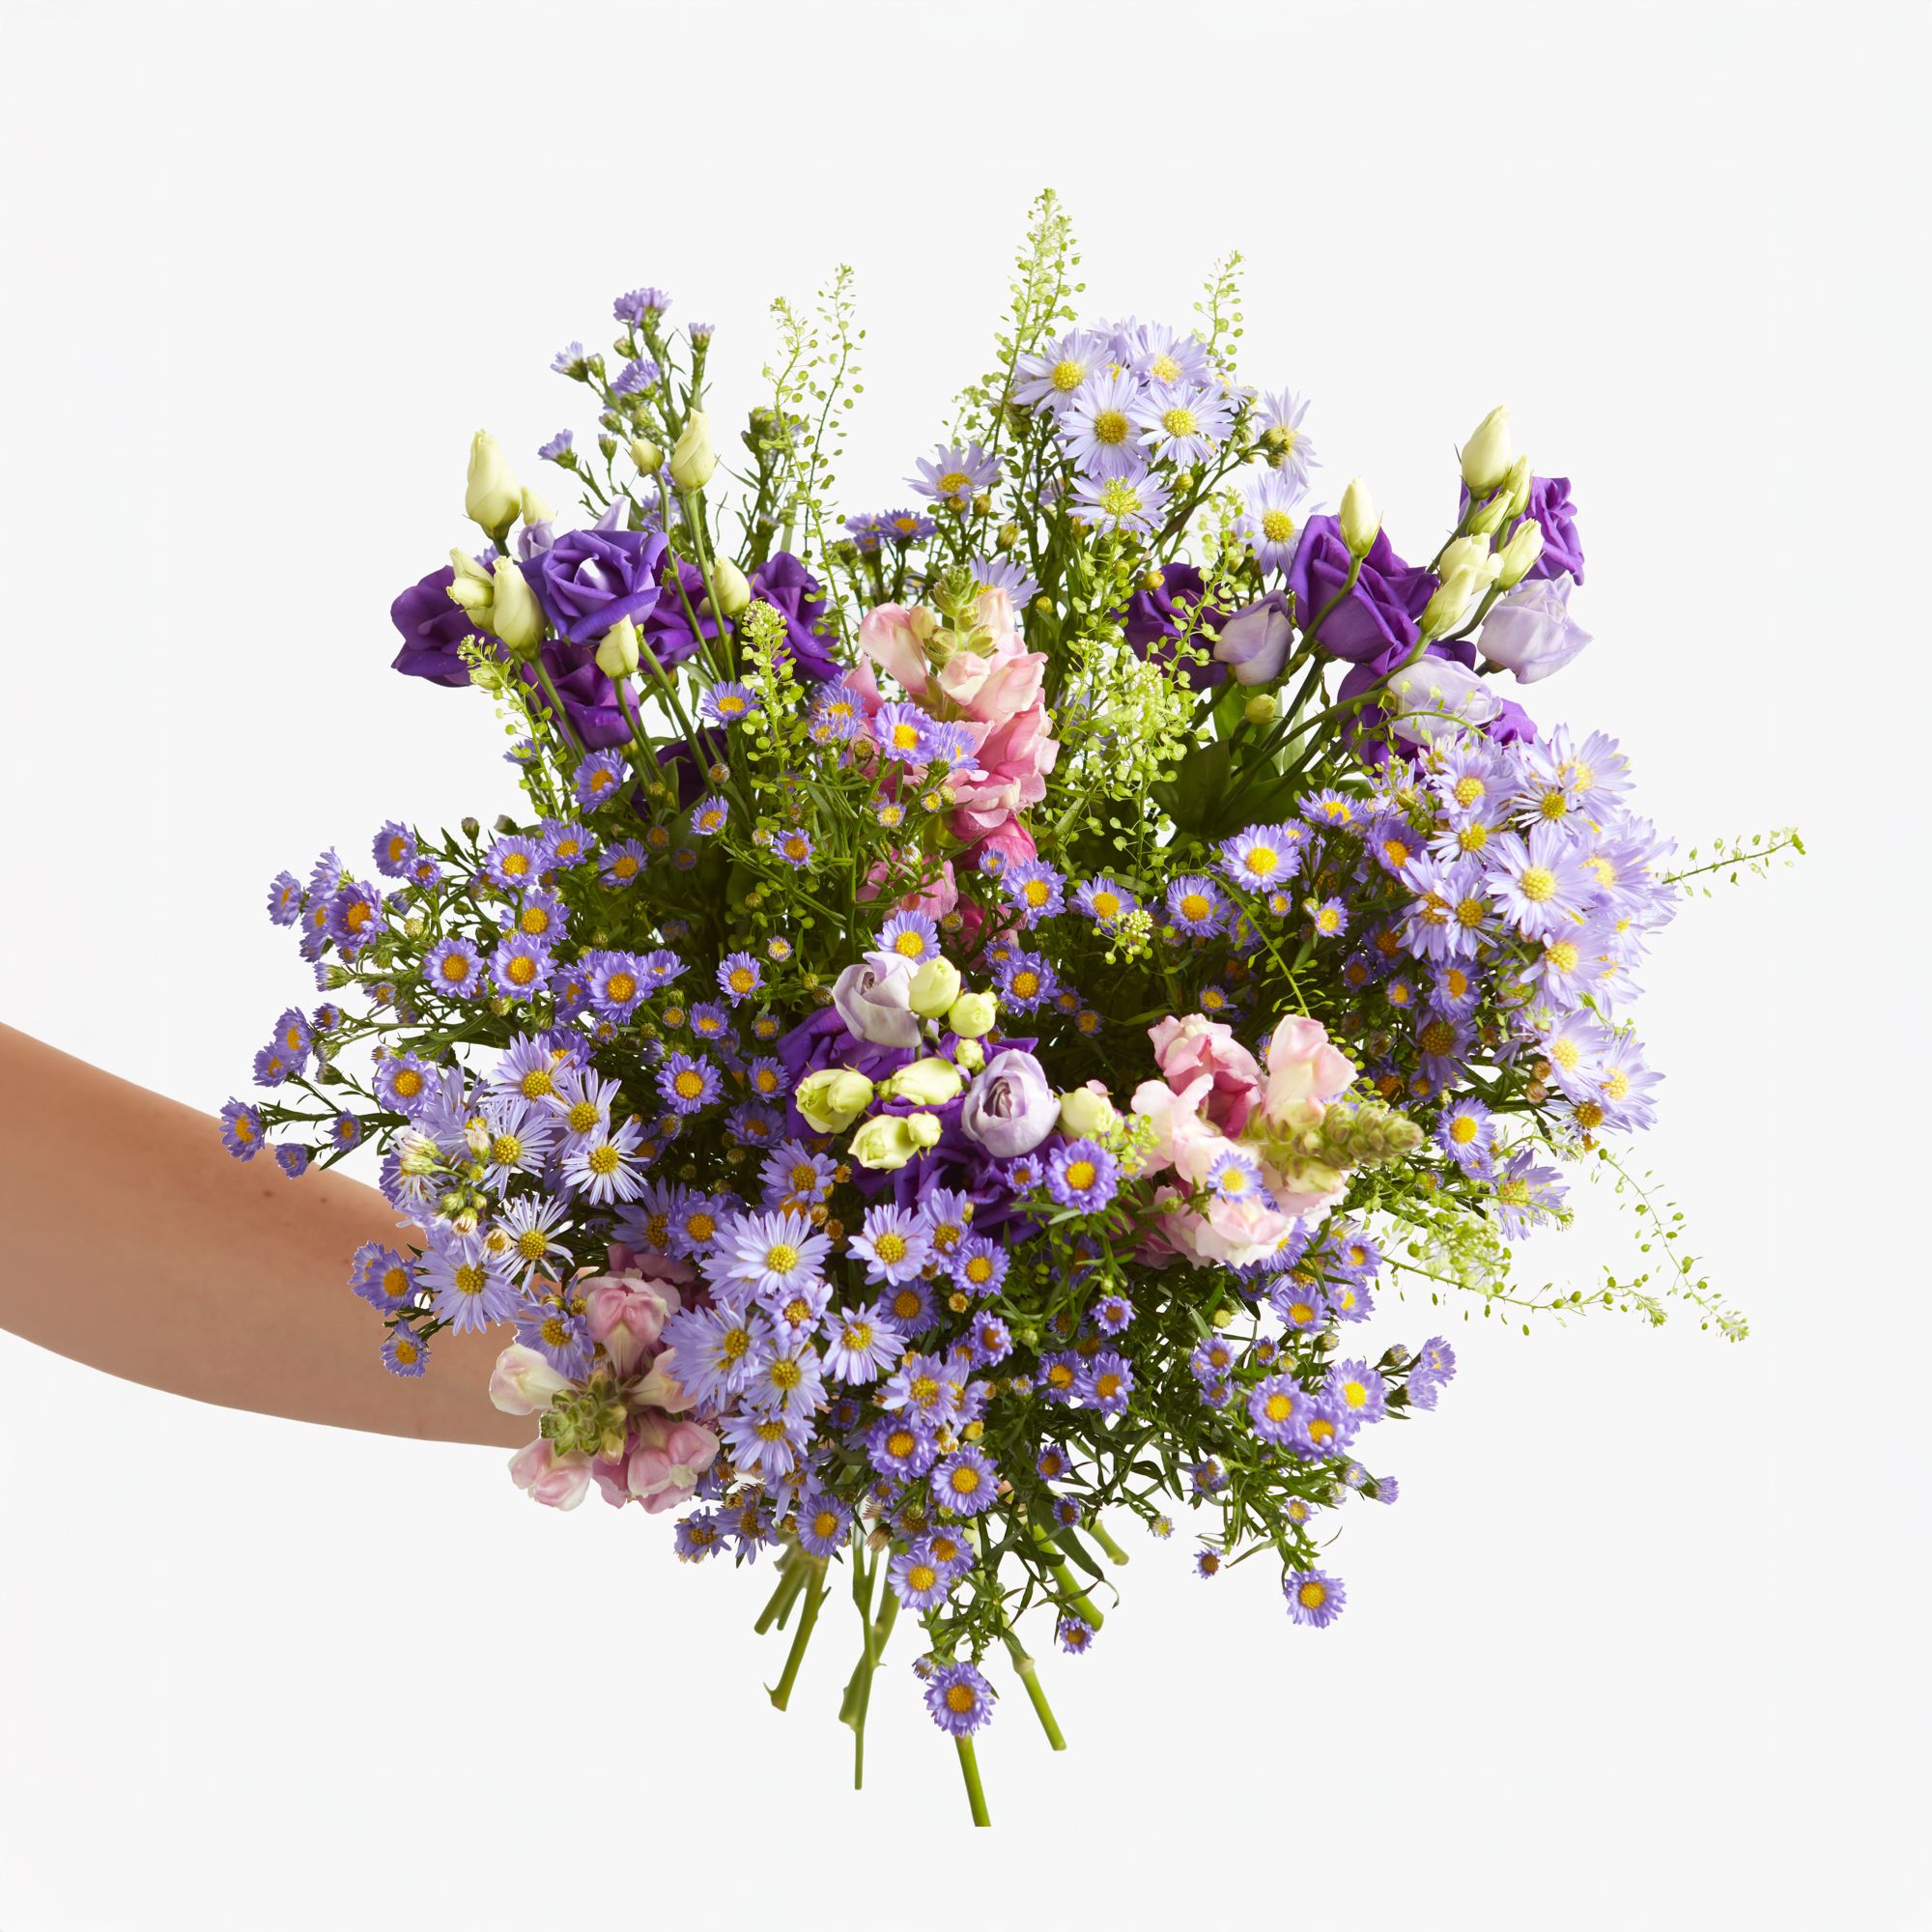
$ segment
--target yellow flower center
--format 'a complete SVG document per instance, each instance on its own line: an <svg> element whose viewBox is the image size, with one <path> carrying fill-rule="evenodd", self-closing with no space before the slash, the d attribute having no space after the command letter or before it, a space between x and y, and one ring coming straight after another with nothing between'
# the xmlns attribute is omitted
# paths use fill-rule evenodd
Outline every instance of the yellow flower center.
<svg viewBox="0 0 1932 1932"><path fill-rule="evenodd" d="M1273 848L1265 845L1257 845L1250 848L1244 856L1243 863L1249 872L1259 878L1268 878L1277 870L1281 862L1279 853Z"/></svg>
<svg viewBox="0 0 1932 1932"><path fill-rule="evenodd" d="M892 1264L903 1261L908 1251L908 1244L903 1236L892 1230L879 1235L873 1244L876 1257L882 1264Z"/></svg>
<svg viewBox="0 0 1932 1932"><path fill-rule="evenodd" d="M1031 969L1022 969L1014 974L1011 983L1012 994L1017 998L1023 1000L1032 998L1038 993L1040 981L1037 974Z"/></svg>
<svg viewBox="0 0 1932 1932"><path fill-rule="evenodd" d="M1297 1599L1302 1606L1311 1609L1319 1608L1325 1603L1327 1592L1324 1584L1310 1578L1299 1585L1297 1591Z"/></svg>
<svg viewBox="0 0 1932 1932"><path fill-rule="evenodd" d="M1193 436L1197 432L1198 420L1194 412L1183 406L1176 406L1164 411L1160 418L1161 426L1170 438L1183 438Z"/></svg>
<svg viewBox="0 0 1932 1932"><path fill-rule="evenodd" d="M789 1392L799 1386L803 1378L802 1371L796 1360L786 1357L781 1357L774 1362L770 1370L770 1379L774 1387Z"/></svg>
<svg viewBox="0 0 1932 1932"><path fill-rule="evenodd" d="M1287 1420L1292 1416L1293 1409L1293 1400L1284 1392L1277 1391L1270 1394L1264 1402L1264 1413L1270 1422L1279 1423Z"/></svg>
<svg viewBox="0 0 1932 1932"><path fill-rule="evenodd" d="M704 1085L702 1077L696 1069L686 1068L679 1070L673 1078L673 1088L679 1097L685 1099L696 1099L702 1094Z"/></svg>
<svg viewBox="0 0 1932 1932"><path fill-rule="evenodd" d="M729 976L729 987L732 992L740 994L748 993L754 988L757 982L755 974L753 970L741 966L733 969Z"/></svg>
<svg viewBox="0 0 1932 1932"><path fill-rule="evenodd" d="M1182 372L1179 364L1170 355L1163 352L1154 355L1150 363L1150 373L1153 380L1162 383L1169 383L1179 380Z"/></svg>
<svg viewBox="0 0 1932 1932"><path fill-rule="evenodd" d="M535 979L537 972L537 961L526 955L520 954L511 956L505 967L505 976L518 985L527 985Z"/></svg>
<svg viewBox="0 0 1932 1932"><path fill-rule="evenodd" d="M1183 895L1180 901L1180 910L1184 918L1198 922L1208 918L1211 909L1211 903L1203 894L1190 893Z"/></svg>
<svg viewBox="0 0 1932 1932"><path fill-rule="evenodd" d="M888 1453L895 1459L903 1459L911 1456L917 1445L917 1438L910 1430L900 1429L889 1433L886 1445Z"/></svg>
<svg viewBox="0 0 1932 1932"><path fill-rule="evenodd" d="M603 1143L591 1151L587 1158L587 1165L592 1173L600 1177L608 1177L618 1171L621 1163L621 1153L617 1147L610 1143Z"/></svg>
<svg viewBox="0 0 1932 1932"><path fill-rule="evenodd" d="M1070 1162L1065 1171L1065 1179L1069 1187L1076 1192L1083 1192L1093 1187L1096 1180L1098 1172L1095 1163L1085 1159Z"/></svg>
<svg viewBox="0 0 1932 1932"><path fill-rule="evenodd" d="M1523 871L1519 882L1523 896L1535 903L1543 903L1554 896L1557 889L1557 882L1553 873L1544 867L1530 867Z"/></svg>
<svg viewBox="0 0 1932 1932"><path fill-rule="evenodd" d="M1296 527L1294 518L1288 512L1278 508L1270 508L1264 512L1261 520L1262 532L1267 542L1275 544L1286 543L1293 537Z"/></svg>
<svg viewBox="0 0 1932 1932"><path fill-rule="evenodd" d="M1123 412L1114 410L1103 410L1095 414L1093 425L1093 434L1096 442L1109 446L1118 446L1126 440L1130 428L1129 420Z"/></svg>
<svg viewBox="0 0 1932 1932"><path fill-rule="evenodd" d="M576 1134L587 1132L603 1119L599 1109L592 1101L581 1100L571 1106L565 1118L569 1129Z"/></svg>
<svg viewBox="0 0 1932 1932"><path fill-rule="evenodd" d="M772 1244L764 1259L767 1271L779 1274L788 1273L798 1266L800 1259L798 1250L788 1242L780 1241Z"/></svg>
<svg viewBox="0 0 1932 1932"><path fill-rule="evenodd" d="M459 1292L468 1295L474 1295L482 1293L487 1283L487 1271L481 1264L467 1263L457 1266L454 1275L454 1284Z"/></svg>
<svg viewBox="0 0 1932 1932"><path fill-rule="evenodd" d="M468 959L464 955L452 953L444 959L441 969L443 979L452 983L460 983L467 980L470 971Z"/></svg>
<svg viewBox="0 0 1932 1932"><path fill-rule="evenodd" d="M976 1708L977 1696L970 1687L962 1683L958 1683L949 1688L945 1699L948 1708L955 1714L963 1716L971 1713Z"/></svg>
<svg viewBox="0 0 1932 1932"><path fill-rule="evenodd" d="M1065 394L1077 389L1086 378L1086 368L1082 362L1073 358L1064 358L1056 363L1050 373L1050 380L1054 388L1061 393Z"/></svg>
<svg viewBox="0 0 1932 1932"><path fill-rule="evenodd" d="M540 1230L533 1228L523 1231L515 1239L515 1250L520 1259L526 1262L541 1262L544 1258L548 1245L544 1233Z"/></svg>

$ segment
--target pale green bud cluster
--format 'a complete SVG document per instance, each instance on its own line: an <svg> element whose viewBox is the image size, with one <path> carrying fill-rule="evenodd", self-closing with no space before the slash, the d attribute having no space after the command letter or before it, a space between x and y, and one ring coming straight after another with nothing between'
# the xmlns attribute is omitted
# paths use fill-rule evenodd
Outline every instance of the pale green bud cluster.
<svg viewBox="0 0 1932 1932"><path fill-rule="evenodd" d="M539 1418L538 1432L560 1454L576 1452L613 1461L622 1457L628 1430L627 1406L612 1378L604 1370L598 1370L583 1388L567 1387L554 1395L550 1408Z"/></svg>
<svg viewBox="0 0 1932 1932"><path fill-rule="evenodd" d="M1346 1100L1329 1104L1314 1136L1314 1148L1326 1162L1338 1168L1377 1168L1403 1159L1422 1144L1423 1132L1414 1121L1376 1097L1357 1101Z"/></svg>

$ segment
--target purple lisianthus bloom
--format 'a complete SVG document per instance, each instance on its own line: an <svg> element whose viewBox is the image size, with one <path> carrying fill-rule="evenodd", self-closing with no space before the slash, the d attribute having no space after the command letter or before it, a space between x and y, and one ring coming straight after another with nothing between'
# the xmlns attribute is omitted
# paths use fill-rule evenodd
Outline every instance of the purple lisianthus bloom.
<svg viewBox="0 0 1932 1932"><path fill-rule="evenodd" d="M1217 664L1230 667L1237 683L1249 687L1270 685L1280 678L1292 640L1293 629L1285 594L1276 590L1254 602L1222 622L1212 651Z"/></svg>
<svg viewBox="0 0 1932 1932"><path fill-rule="evenodd" d="M405 641L392 664L396 670L453 688L469 684L469 671L460 656L460 644L477 629L470 618L447 594L454 582L454 570L446 565L403 591L390 605L390 618Z"/></svg>
<svg viewBox="0 0 1932 1932"><path fill-rule="evenodd" d="M1408 565L1395 554L1385 531L1379 531L1362 562L1356 582L1346 589L1352 558L1334 516L1321 515L1310 518L1285 583L1294 598L1298 623L1331 655L1360 666L1383 655L1393 646L1412 647L1418 635L1417 622L1436 585L1428 571Z"/></svg>
<svg viewBox="0 0 1932 1932"><path fill-rule="evenodd" d="M668 668L682 663L698 649L699 635L707 641L718 638L720 627L716 615L703 609L707 594L701 570L696 564L673 557L666 558L659 580L660 596L640 624L643 641L661 665Z"/></svg>
<svg viewBox="0 0 1932 1932"><path fill-rule="evenodd" d="M557 633L577 644L594 643L623 618L642 626L660 600L658 575L668 543L662 532L608 528L601 525L591 529L567 532L528 564L526 574L544 611Z"/></svg>
<svg viewBox="0 0 1932 1932"><path fill-rule="evenodd" d="M1202 608L1206 583L1198 567L1179 562L1162 566L1160 587L1139 589L1121 619L1126 640L1139 655L1155 663L1173 664L1176 640L1185 630L1191 651L1212 652L1217 635L1231 614L1214 607ZM1226 667L1213 662L1197 662L1190 658L1186 668L1187 682L1196 690L1226 681Z"/></svg>
<svg viewBox="0 0 1932 1932"><path fill-rule="evenodd" d="M1031 1151L1044 1141L1057 1123L1060 1102L1037 1061L1028 1052L1009 1048L990 1059L964 1096L960 1116L961 1131L998 1159L1009 1159Z"/></svg>
<svg viewBox="0 0 1932 1932"><path fill-rule="evenodd" d="M615 684L598 668L593 648L549 640L541 648L541 658L560 698L570 726L586 749L607 749L630 743L632 734ZM523 679L541 697L545 696L532 669L523 667Z"/></svg>
<svg viewBox="0 0 1932 1932"><path fill-rule="evenodd" d="M1584 580L1584 557L1567 477L1532 477L1525 516L1541 525L1544 541L1542 554L1526 574L1528 579L1554 578L1566 573L1579 585Z"/></svg>
<svg viewBox="0 0 1932 1932"><path fill-rule="evenodd" d="M749 583L753 597L771 606L785 618L787 643L800 677L818 684L837 676L839 668L831 655L827 639L816 628L825 622L825 604L820 585L794 554L780 551L750 576Z"/></svg>
<svg viewBox="0 0 1932 1932"><path fill-rule="evenodd" d="M875 1044L898 1048L915 1048L919 1041L919 1018L911 1011L909 988L914 969L910 960L896 953L873 953L842 970L833 988L833 1005L851 1035Z"/></svg>

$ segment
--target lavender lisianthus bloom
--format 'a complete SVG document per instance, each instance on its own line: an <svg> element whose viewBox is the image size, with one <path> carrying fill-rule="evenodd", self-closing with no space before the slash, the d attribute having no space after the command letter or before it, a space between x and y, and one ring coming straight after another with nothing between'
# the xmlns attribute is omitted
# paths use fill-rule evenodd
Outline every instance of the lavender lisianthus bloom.
<svg viewBox="0 0 1932 1932"><path fill-rule="evenodd" d="M820 585L796 556L786 552L778 552L750 576L749 584L753 597L768 604L785 618L787 644L801 679L823 684L840 672L818 627L825 622L825 604Z"/></svg>
<svg viewBox="0 0 1932 1932"><path fill-rule="evenodd" d="M1568 665L1591 640L1591 636L1573 620L1567 608L1575 581L1567 571L1547 579L1527 578L1492 607L1483 622L1477 642L1485 660L1512 671L1520 684L1534 683Z"/></svg>
<svg viewBox="0 0 1932 1932"><path fill-rule="evenodd" d="M833 987L833 1005L848 1030L861 1039L895 1048L910 1048L919 1044L919 1017L912 1011L910 990L914 968L911 960L894 953L871 953L842 970Z"/></svg>
<svg viewBox="0 0 1932 1932"><path fill-rule="evenodd" d="M998 1159L1009 1159L1032 1151L1053 1131L1059 1117L1059 1099L1036 1058L1029 1052L1009 1048L989 1060L963 1098L960 1120L962 1131Z"/></svg>
<svg viewBox="0 0 1932 1932"><path fill-rule="evenodd" d="M668 546L663 533L603 526L609 516L596 528L566 532L528 563L526 574L546 616L560 636L577 644L593 644L623 618L643 625L660 599L659 570Z"/></svg>
<svg viewBox="0 0 1932 1932"><path fill-rule="evenodd" d="M1310 517L1285 584L1295 600L1297 621L1330 655L1360 666L1385 654L1392 646L1412 647L1418 635L1417 622L1437 583L1428 571L1407 564L1395 554L1385 531L1378 530L1352 586L1348 582L1352 558L1334 516Z"/></svg>
<svg viewBox="0 0 1932 1932"><path fill-rule="evenodd" d="M1172 665L1177 641L1184 630L1192 651L1208 652L1231 614L1215 607L1203 607L1207 584L1199 569L1191 564L1177 562L1162 566L1160 586L1138 590L1121 618L1126 641L1144 660ZM1190 686L1197 691L1226 681L1227 671L1223 664L1189 659L1185 671Z"/></svg>
<svg viewBox="0 0 1932 1932"><path fill-rule="evenodd" d="M453 569L446 565L403 591L390 606L391 620L405 641L392 664L396 670L450 687L467 686L471 679L458 648L477 628L465 611L447 596L455 579Z"/></svg>
<svg viewBox="0 0 1932 1932"><path fill-rule="evenodd" d="M1538 522L1543 533L1543 550L1525 576L1528 580L1552 579L1567 573L1578 585L1584 582L1584 556L1567 477L1532 477L1525 516Z"/></svg>
<svg viewBox="0 0 1932 1932"><path fill-rule="evenodd" d="M1212 653L1217 662L1230 668L1236 682L1247 687L1270 685L1280 678L1293 634L1285 594L1275 590L1242 609L1221 623Z"/></svg>

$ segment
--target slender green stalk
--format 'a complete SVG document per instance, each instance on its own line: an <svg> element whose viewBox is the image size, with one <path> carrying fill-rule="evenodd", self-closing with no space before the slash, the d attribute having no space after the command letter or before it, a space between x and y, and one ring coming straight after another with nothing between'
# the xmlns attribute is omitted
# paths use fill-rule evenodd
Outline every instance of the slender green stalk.
<svg viewBox="0 0 1932 1932"><path fill-rule="evenodd" d="M1121 1547L1096 1517L1089 1520L1084 1526L1094 1542L1098 1544L1107 1556L1118 1565L1125 1565L1130 1561L1129 1553Z"/></svg>
<svg viewBox="0 0 1932 1932"><path fill-rule="evenodd" d="M958 1736L955 1742L975 1826L982 1828L991 1826L972 1740L965 1736Z"/></svg>
<svg viewBox="0 0 1932 1932"><path fill-rule="evenodd" d="M754 1625L754 1634L763 1634L776 1624L782 1627L790 1606L805 1579L806 1570L805 1560L794 1550L788 1550L781 1560L780 1579L774 1592Z"/></svg>
<svg viewBox="0 0 1932 1932"><path fill-rule="evenodd" d="M805 1593L804 1608L780 1682L768 1693L775 1708L784 1711L788 1706L788 1700L829 1586L823 1582L824 1563L818 1559L803 1559L798 1571Z"/></svg>
<svg viewBox="0 0 1932 1932"><path fill-rule="evenodd" d="M1046 1562L1048 1570L1064 1594L1061 1601L1076 1611L1097 1632L1104 1620L1103 1615L1083 1590L1059 1553L1050 1537L1037 1523L1029 1522L1029 1528Z"/></svg>
<svg viewBox="0 0 1932 1932"><path fill-rule="evenodd" d="M1066 1748L1065 1741L1043 1689L1037 1679L1035 1660L1019 1648L1016 1637L1009 1637L1015 1670L1019 1676L1053 1750L1060 1751Z"/></svg>

